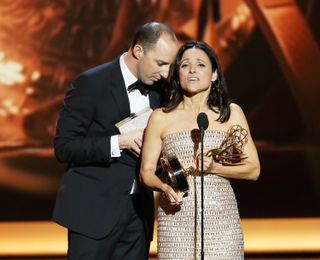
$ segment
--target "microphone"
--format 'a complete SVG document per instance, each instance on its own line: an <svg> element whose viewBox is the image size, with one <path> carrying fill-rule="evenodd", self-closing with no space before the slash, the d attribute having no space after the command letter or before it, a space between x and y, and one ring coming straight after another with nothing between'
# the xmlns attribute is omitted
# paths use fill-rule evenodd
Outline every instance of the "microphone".
<svg viewBox="0 0 320 260"><path fill-rule="evenodd" d="M200 150L201 162L201 211L201 260L204 260L204 178L203 174L204 176L203 153L203 147L204 131L208 128L209 124L208 118L206 114L202 112L198 114L197 119L197 123L200 130L201 152Z"/></svg>
<svg viewBox="0 0 320 260"><path fill-rule="evenodd" d="M197 122L199 129L203 131L207 129L209 125L208 117L207 117L206 113L202 112L198 114L197 118Z"/></svg>

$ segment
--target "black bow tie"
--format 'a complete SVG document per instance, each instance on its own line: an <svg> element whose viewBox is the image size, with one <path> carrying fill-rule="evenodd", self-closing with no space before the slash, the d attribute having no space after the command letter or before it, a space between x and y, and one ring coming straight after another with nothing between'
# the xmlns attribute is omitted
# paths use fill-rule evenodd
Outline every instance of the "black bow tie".
<svg viewBox="0 0 320 260"><path fill-rule="evenodd" d="M140 81L137 81L135 82L129 86L128 87L128 92L130 92L136 89L139 90L142 95L146 95L150 92L150 88L149 86L144 84Z"/></svg>

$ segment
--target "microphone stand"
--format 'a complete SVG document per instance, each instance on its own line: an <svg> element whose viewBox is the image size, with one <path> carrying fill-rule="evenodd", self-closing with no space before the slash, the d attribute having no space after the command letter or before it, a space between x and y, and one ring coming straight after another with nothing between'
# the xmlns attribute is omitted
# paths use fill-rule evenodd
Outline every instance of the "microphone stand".
<svg viewBox="0 0 320 260"><path fill-rule="evenodd" d="M200 152L201 164L201 260L204 260L204 166L203 162L204 152L203 154L204 147L203 142L204 136L204 132L208 127L209 123L207 115L203 112L202 112L198 114L197 120L198 126L200 130L200 136L201 148Z"/></svg>
<svg viewBox="0 0 320 260"><path fill-rule="evenodd" d="M201 260L204 260L204 173L203 154L203 147L204 131L204 127L201 127L200 130L201 151L200 153L201 159Z"/></svg>

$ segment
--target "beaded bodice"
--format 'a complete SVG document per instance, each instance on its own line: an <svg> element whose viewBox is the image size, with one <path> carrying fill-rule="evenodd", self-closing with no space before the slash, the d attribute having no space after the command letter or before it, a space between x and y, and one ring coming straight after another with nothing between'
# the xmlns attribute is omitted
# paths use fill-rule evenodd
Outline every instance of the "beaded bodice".
<svg viewBox="0 0 320 260"><path fill-rule="evenodd" d="M184 131L173 133L168 135L163 139L162 146L162 153L164 157L169 157L172 155L176 155L179 159L182 165L186 168L192 165L194 159L196 155L200 153L201 145L199 141L200 140L199 131L196 130L192 131ZM204 138L204 150L208 149L207 150L218 147L226 136L226 132L222 131L214 130L205 131Z"/></svg>

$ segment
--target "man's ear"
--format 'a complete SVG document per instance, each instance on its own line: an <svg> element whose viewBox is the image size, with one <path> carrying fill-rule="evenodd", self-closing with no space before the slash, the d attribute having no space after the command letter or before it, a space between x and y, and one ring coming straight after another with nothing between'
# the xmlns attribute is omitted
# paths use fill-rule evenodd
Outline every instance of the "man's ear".
<svg viewBox="0 0 320 260"><path fill-rule="evenodd" d="M215 81L218 77L217 69L212 73L212 77L211 81Z"/></svg>
<svg viewBox="0 0 320 260"><path fill-rule="evenodd" d="M136 44L133 48L132 52L133 52L134 57L139 60L140 59L143 57L144 53L143 48L140 44Z"/></svg>

